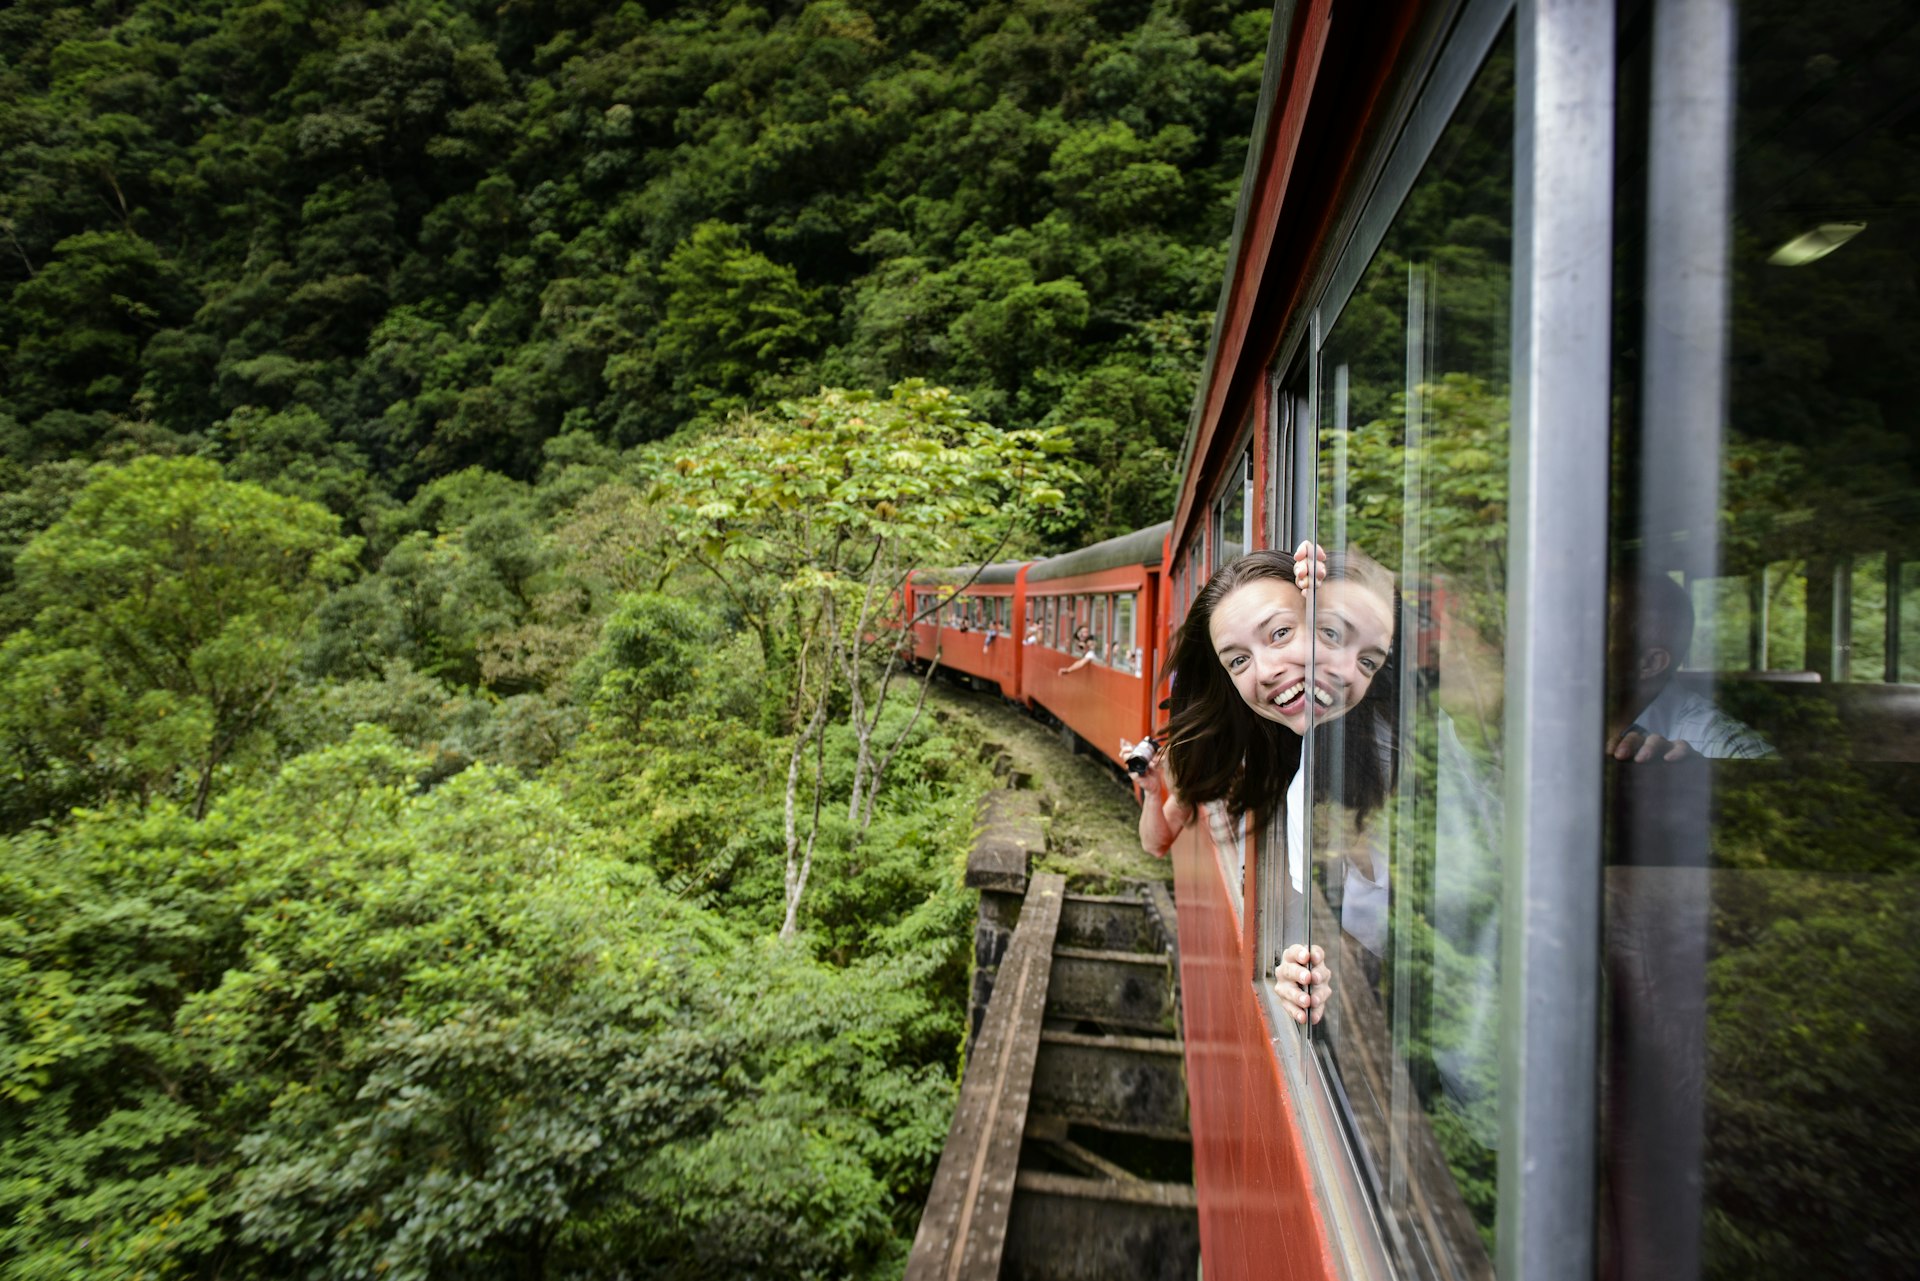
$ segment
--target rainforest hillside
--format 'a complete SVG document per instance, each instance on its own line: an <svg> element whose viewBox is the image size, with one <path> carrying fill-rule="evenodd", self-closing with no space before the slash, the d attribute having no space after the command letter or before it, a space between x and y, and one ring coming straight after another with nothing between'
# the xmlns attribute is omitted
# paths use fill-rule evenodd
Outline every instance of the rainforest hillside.
<svg viewBox="0 0 1920 1281"><path fill-rule="evenodd" d="M1196 0L736 5L314 0L26 2L0 7L0 1276L11 1278L897 1278L952 1111L965 1028L974 905L960 874L986 772L877 625L905 568L1061 548L1165 518L1246 146L1269 14Z"/></svg>
<svg viewBox="0 0 1920 1281"><path fill-rule="evenodd" d="M575 432L621 448L822 384L879 388L916 376L966 393L980 415L1000 426L1070 425L1078 489L1050 539L1062 547L1162 519L1221 270L1270 14L1213 0L996 0L992 2L737 4L283 0L65 4L26 0L0 12L0 439L12 490L40 462L147 452L189 452L318 499L357 523L387 499L470 465L532 480L550 440Z"/></svg>

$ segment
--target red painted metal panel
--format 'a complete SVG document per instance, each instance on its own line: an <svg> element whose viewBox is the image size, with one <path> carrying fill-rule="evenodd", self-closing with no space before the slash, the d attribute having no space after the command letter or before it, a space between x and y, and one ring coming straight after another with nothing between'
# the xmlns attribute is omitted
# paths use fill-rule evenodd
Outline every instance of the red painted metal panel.
<svg viewBox="0 0 1920 1281"><path fill-rule="evenodd" d="M1316 1209L1300 1127L1252 991L1253 962L1230 904L1223 869L1202 824L1184 832L1173 848L1181 943L1180 956L1196 1185L1200 1204L1203 1269L1210 1281L1332 1281L1336 1274L1323 1220Z"/></svg>

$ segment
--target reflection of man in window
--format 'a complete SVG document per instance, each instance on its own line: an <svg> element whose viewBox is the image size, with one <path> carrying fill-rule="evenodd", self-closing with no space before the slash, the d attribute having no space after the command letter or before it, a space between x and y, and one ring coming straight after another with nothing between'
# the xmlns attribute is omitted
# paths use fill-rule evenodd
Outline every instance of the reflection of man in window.
<svg viewBox="0 0 1920 1281"><path fill-rule="evenodd" d="M1608 743L1617 743L1635 733L1690 746L1693 752L1709 758L1763 758L1775 755L1772 746L1752 728L1716 707L1710 700L1677 684L1673 679L1691 644L1695 622L1691 599L1684 588L1662 575L1630 575L1614 583L1610 596Z"/></svg>

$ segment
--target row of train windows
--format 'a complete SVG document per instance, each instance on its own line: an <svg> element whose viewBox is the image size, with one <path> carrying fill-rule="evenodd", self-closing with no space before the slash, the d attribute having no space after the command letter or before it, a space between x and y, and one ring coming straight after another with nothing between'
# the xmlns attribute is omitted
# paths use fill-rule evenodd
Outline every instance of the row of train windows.
<svg viewBox="0 0 1920 1281"><path fill-rule="evenodd" d="M1741 0L1731 54L1683 45L1686 83L1728 85L1733 119L1716 253L1726 262L1718 358L1683 374L1706 385L1718 422L1673 418L1694 388L1649 357L1674 289L1645 174L1658 139L1648 18L1621 22L1610 506L1605 627L1607 748L1636 733L1689 744L1681 759L1617 762L1596 743L1591 771L1605 782L1604 868L1596 869L1601 1061L1538 1066L1539 1074L1599 1073L1597 1249L1610 1277L1911 1276L1920 1260L1920 1013L1920 433L1920 365L1920 107L1909 74L1920 61L1920 16L1891 0L1807 6ZM1508 764L1510 453L1516 68L1510 27L1481 37L1484 54L1353 272L1350 295L1323 304L1319 343L1274 372L1277 454L1304 459L1308 483L1275 498L1283 536L1311 537L1342 559L1392 623L1391 659L1352 708L1307 732L1300 790L1265 833L1245 912L1263 971L1293 942L1321 945L1334 976L1324 1019L1304 1034L1297 1071L1338 1122L1349 1167L1397 1276L1454 1279L1492 1277L1499 1216L1525 1194L1500 1186L1515 1131L1502 1129L1502 1099L1556 1084L1502 1079L1501 965ZM1253 542L1251 467L1241 463L1211 500L1207 552L1195 538L1177 558L1172 603L1183 617L1209 572ZM1250 830L1220 813L1209 824L1237 894ZM1672 480L1704 457L1707 471L1675 498ZM1791 251L1824 226L1823 253Z"/></svg>
<svg viewBox="0 0 1920 1281"><path fill-rule="evenodd" d="M1091 653L1092 662L1138 676L1142 670L1137 593L1031 596L1029 601L1030 621L1028 640L1078 657ZM944 628L965 633L985 633L982 644L1011 631L1012 605L1011 597L962 594L945 601L943 593L918 592L916 612L923 624L937 621Z"/></svg>
<svg viewBox="0 0 1920 1281"><path fill-rule="evenodd" d="M1093 662L1126 673L1141 675L1142 655L1138 634L1137 593L1032 596L1029 605L1038 626L1037 642L1077 658L1090 653Z"/></svg>
<svg viewBox="0 0 1920 1281"><path fill-rule="evenodd" d="M963 594L946 599L944 593L922 592L917 594L918 603L916 613L922 623L939 622L943 627L961 631L993 632L1004 634L1011 629L1011 598L1007 596L984 596Z"/></svg>

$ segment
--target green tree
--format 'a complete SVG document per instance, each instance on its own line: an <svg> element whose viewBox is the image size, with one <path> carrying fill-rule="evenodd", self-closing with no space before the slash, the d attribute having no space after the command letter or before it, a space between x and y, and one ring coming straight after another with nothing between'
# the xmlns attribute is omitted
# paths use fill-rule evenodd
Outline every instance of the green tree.
<svg viewBox="0 0 1920 1281"><path fill-rule="evenodd" d="M743 421L681 452L657 487L681 552L710 573L760 638L768 668L791 672L789 724L798 728L789 757L786 787L786 912L781 934L792 935L813 861L825 788L823 729L831 708L843 702L858 747L845 807L856 842L871 819L874 800L900 739L877 751L874 738L899 661L898 646L870 640L909 621L900 589L913 566L991 559L1024 521L1063 502L1067 472L1055 457L1069 447L1061 429L1003 432L973 418L961 397L912 381L896 385L889 396L830 389L813 398L781 405L780 419ZM810 787L802 788L803 764L810 745L816 749ZM813 799L803 841L798 811L805 793Z"/></svg>
<svg viewBox="0 0 1920 1281"><path fill-rule="evenodd" d="M663 278L668 294L657 350L677 398L690 407L737 406L793 368L796 359L818 347L824 324L816 295L801 286L793 269L777 264L749 248L739 228L711 221L700 226L664 263Z"/></svg>
<svg viewBox="0 0 1920 1281"><path fill-rule="evenodd" d="M347 577L359 544L338 534L338 518L313 504L225 479L217 465L203 460L147 458L100 472L56 523L28 543L15 563L19 595L35 610L31 624L0 645L0 733L16 783L58 797L130 790L146 797L184 776L196 816L205 812L217 771L265 728L269 711L289 682L302 634L329 585Z"/></svg>

